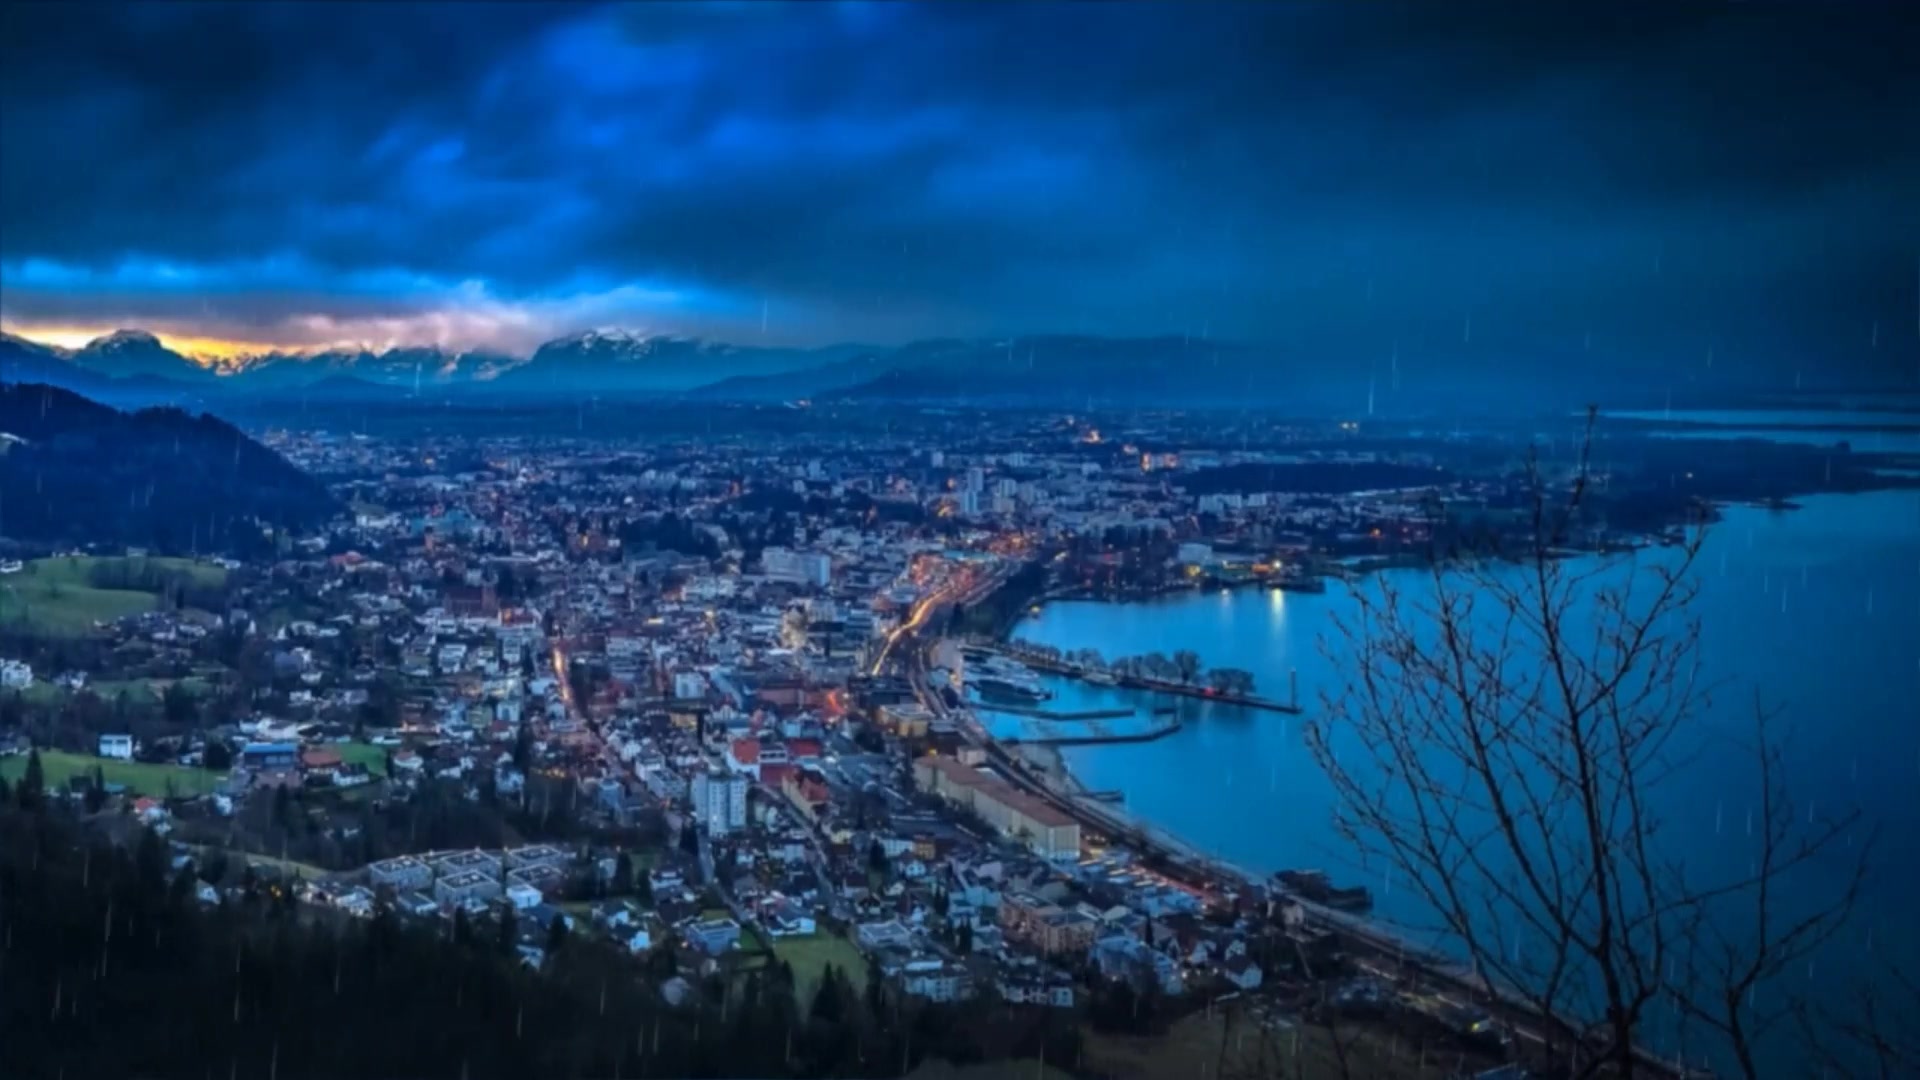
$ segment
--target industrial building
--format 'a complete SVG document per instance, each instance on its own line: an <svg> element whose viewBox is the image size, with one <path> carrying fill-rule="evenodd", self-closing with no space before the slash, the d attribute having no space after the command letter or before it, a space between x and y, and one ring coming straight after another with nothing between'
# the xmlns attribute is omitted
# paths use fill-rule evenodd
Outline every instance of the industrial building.
<svg viewBox="0 0 1920 1080"><path fill-rule="evenodd" d="M1050 860L1078 859L1080 852L1080 825L1063 811L1017 789L996 776L942 756L928 756L914 761L915 782L923 790L968 808L1002 833L1021 839L1032 852Z"/></svg>
<svg viewBox="0 0 1920 1080"><path fill-rule="evenodd" d="M398 893L425 889L432 883L434 876L433 870L422 860L410 855L403 855L372 863L368 868L371 882L376 886L385 886Z"/></svg>
<svg viewBox="0 0 1920 1080"><path fill-rule="evenodd" d="M468 850L445 854L433 860L433 868L437 876L443 877L453 874L472 872L485 874L496 878L500 876L502 865L499 855L478 850Z"/></svg>
<svg viewBox="0 0 1920 1080"><path fill-rule="evenodd" d="M475 871L462 871L443 876L434 884L434 897L444 904L455 905L470 899L490 900L502 894L501 884L497 876Z"/></svg>

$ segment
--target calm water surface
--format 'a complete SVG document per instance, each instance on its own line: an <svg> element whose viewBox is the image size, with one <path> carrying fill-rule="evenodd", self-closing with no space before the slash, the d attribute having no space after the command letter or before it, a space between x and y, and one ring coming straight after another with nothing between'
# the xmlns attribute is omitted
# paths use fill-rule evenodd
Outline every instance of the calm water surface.
<svg viewBox="0 0 1920 1080"><path fill-rule="evenodd" d="M1610 412L1606 416L1623 419L1709 424L1716 427L1659 432L1665 438L1756 439L1830 446L1846 441L1855 452L1904 453L1920 451L1920 431L1910 430L1920 420L1920 414L1839 410L1794 410L1641 410ZM1800 430L1755 429L1753 425L1808 425ZM1894 427L1903 427L1909 430L1888 430Z"/></svg>
<svg viewBox="0 0 1920 1080"><path fill-rule="evenodd" d="M1920 879L1920 639L1920 491L1806 498L1797 512L1732 507L1707 538L1698 565L1703 674L1716 683L1715 700L1700 723L1738 728L1749 720L1756 693L1789 727L1787 750L1794 796L1827 811L1855 805L1879 827L1875 889L1826 972L1845 970L1848 949L1864 956L1869 932L1877 954L1919 958L1920 921L1907 916ZM1328 827L1332 795L1291 717L1188 701L1182 730L1153 743L1068 748L1063 753L1077 777L1094 789L1122 789L1129 810L1236 864L1261 872L1287 867L1350 865ZM1285 698L1291 673L1310 711L1320 690L1334 688L1341 652L1322 649L1335 616L1355 611L1354 586L1331 583L1325 595L1251 590L1187 595L1139 603L1061 602L1022 622L1015 635L1068 649L1094 647L1108 657L1191 648L1209 665L1253 670L1261 694ZM1659 793L1671 840L1704 864L1730 866L1747 859L1742 823L1753 798L1751 768L1708 755ZM1142 703L1138 693L1054 679L1059 709L1088 709ZM1393 893L1383 879L1369 881L1387 916L1421 922L1410 889ZM1419 575L1402 573L1411 588Z"/></svg>

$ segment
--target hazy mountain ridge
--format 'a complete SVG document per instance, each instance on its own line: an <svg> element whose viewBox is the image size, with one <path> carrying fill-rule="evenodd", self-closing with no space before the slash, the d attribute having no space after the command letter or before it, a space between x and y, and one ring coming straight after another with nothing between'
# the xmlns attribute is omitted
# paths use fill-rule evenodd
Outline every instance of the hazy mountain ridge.
<svg viewBox="0 0 1920 1080"><path fill-rule="evenodd" d="M1317 337L1261 346L1186 336L1116 338L1091 335L1035 335L985 340L940 338L894 346L838 345L812 349L744 345L602 328L548 341L526 358L417 345L380 351L340 349L309 355L278 353L231 359L211 369L168 349L149 333L123 330L71 351L8 335L0 339L0 381L48 383L118 404L206 404L237 399L287 400L318 392L335 399L428 393L450 400L624 396L744 403L808 399L886 403L957 403L1033 407L1285 407L1311 413L1470 413L1492 410L1577 408L1590 402L1647 407L1764 389L1739 367L1714 369L1676 357L1608 356L1584 344L1481 335L1471 342L1439 335L1393 342Z"/></svg>

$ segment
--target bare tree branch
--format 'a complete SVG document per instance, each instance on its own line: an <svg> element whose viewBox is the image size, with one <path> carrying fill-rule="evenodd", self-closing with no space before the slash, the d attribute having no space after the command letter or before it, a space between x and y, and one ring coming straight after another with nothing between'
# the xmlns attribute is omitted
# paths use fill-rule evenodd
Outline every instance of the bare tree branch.
<svg viewBox="0 0 1920 1080"><path fill-rule="evenodd" d="M1492 994L1524 1005L1555 1064L1572 1076L1639 1075L1660 1064L1648 1051L1658 1021L1672 1020L1680 1048L1696 1033L1749 1077L1759 1072L1759 1041L1797 1013L1784 991L1758 992L1810 957L1848 921L1861 888L1869 844L1855 848L1830 900L1811 910L1786 910L1780 883L1834 854L1860 823L1854 814L1802 822L1792 813L1767 712L1756 708L1751 743L1714 734L1703 717L1712 696L1700 677L1694 565L1707 532L1705 508L1680 543L1647 556L1567 559L1568 540L1585 527L1593 416L1575 464L1558 476L1531 453L1520 476L1532 503L1531 534L1518 552L1489 546L1438 553L1417 588L1386 577L1358 592L1357 613L1338 624L1327 650L1349 676L1324 699L1323 717L1307 727L1310 746L1336 792L1336 825L1366 866L1385 866L1413 889ZM1726 879L1692 869L1663 834L1660 797L1703 759L1721 773L1740 760L1752 766L1761 823L1749 872Z"/></svg>

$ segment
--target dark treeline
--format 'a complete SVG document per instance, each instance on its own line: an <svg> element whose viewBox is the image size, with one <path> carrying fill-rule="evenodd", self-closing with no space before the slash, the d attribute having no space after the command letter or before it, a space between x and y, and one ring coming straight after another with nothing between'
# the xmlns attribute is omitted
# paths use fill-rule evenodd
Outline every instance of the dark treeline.
<svg viewBox="0 0 1920 1080"><path fill-rule="evenodd" d="M307 912L274 885L250 882L242 896L209 908L196 901L192 870L172 874L163 842L144 830L126 845L113 846L39 800L13 792L0 814L0 1017L8 1036L3 1050L7 1076L144 1078L225 1076L413 1078L716 1076L895 1076L931 1055L961 1062L1010 1056L1072 1062L1078 1051L1070 1021L985 1003L951 1007L901 1002L871 977L832 971L809 1001L797 1001L785 965L771 964L696 983L680 1006L668 1006L634 961L556 932L543 972L522 965L509 932L456 919L450 932L403 924L387 912L363 922Z"/></svg>
<svg viewBox="0 0 1920 1080"><path fill-rule="evenodd" d="M623 523L619 531L623 549L631 551L658 550L711 559L718 559L722 552L720 545L711 533L696 527L694 523L676 513L669 512L656 517L632 519Z"/></svg>
<svg viewBox="0 0 1920 1080"><path fill-rule="evenodd" d="M1023 567L993 592L972 605L953 608L949 616L949 626L953 632L996 636L1007 631L1046 588L1048 575L1045 564L1033 563Z"/></svg>
<svg viewBox="0 0 1920 1080"><path fill-rule="evenodd" d="M88 570L88 583L94 588L148 592L160 597L164 608L196 608L209 611L223 611L228 592L224 585L207 584L203 578L188 571L168 568L165 564L137 558L99 560Z"/></svg>
<svg viewBox="0 0 1920 1080"><path fill-rule="evenodd" d="M663 847L669 835L662 817L643 813L631 826L615 829L593 827L583 820L576 784L534 775L523 790L508 796L495 792L489 775L481 784L478 798L469 799L455 782L434 778L423 779L407 794L369 799L343 799L330 787L276 789L272 796L246 799L229 818L200 811L183 811L176 816L176 838L290 859L332 870L348 870L396 855L473 847L498 848L529 842L593 842L619 847Z"/></svg>
<svg viewBox="0 0 1920 1080"><path fill-rule="evenodd" d="M224 421L167 407L124 413L63 390L35 384L0 384L0 430L18 438L0 458L0 534L19 540L141 546L168 553L218 550L251 551L268 543L260 525L303 527L319 522L338 509L332 497L312 478Z"/></svg>

